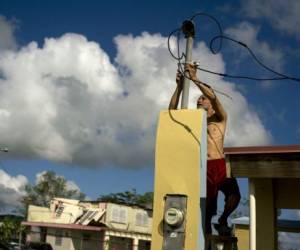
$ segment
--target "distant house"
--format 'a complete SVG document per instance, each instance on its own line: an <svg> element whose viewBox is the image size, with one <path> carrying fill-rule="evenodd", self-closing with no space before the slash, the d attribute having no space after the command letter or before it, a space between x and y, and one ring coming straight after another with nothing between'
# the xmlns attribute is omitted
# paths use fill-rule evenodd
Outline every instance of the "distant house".
<svg viewBox="0 0 300 250"><path fill-rule="evenodd" d="M100 250L145 250L150 249L152 221L152 211L136 206L131 206L106 202L81 201L61 198L54 198L51 203L49 208L30 205L28 210L27 221L21 223L27 227L27 241L46 242L51 244L54 250L91 250L95 249Z"/></svg>

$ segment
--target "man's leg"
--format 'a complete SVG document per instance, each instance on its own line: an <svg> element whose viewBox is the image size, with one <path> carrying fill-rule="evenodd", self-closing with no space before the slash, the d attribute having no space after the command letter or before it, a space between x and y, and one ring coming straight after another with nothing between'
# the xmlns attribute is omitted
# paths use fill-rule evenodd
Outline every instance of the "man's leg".
<svg viewBox="0 0 300 250"><path fill-rule="evenodd" d="M215 177L216 175L215 171L218 169L214 166L216 161L212 160L208 160L210 161L207 161L207 178L206 183L207 187L206 208L206 218L205 222L206 234L210 234L212 233L211 222L213 216L216 215L217 209L217 202L218 188L218 184Z"/></svg>
<svg viewBox="0 0 300 250"><path fill-rule="evenodd" d="M218 221L220 225L227 225L227 220L230 215L237 207L241 198L239 188L237 182L235 178L227 178L224 182L220 187L220 190L224 193L225 197L225 203L224 210Z"/></svg>
<svg viewBox="0 0 300 250"><path fill-rule="evenodd" d="M206 234L212 234L212 230L211 225L212 217L216 214L217 206L217 197L207 197L206 202L206 211L205 222L205 226Z"/></svg>
<svg viewBox="0 0 300 250"><path fill-rule="evenodd" d="M240 196L239 196L235 194L231 194L233 195L229 195L229 197L227 197L224 208L224 210L218 221L219 221L219 224L223 225L227 225L227 220L231 213L236 209L238 205L240 200Z"/></svg>

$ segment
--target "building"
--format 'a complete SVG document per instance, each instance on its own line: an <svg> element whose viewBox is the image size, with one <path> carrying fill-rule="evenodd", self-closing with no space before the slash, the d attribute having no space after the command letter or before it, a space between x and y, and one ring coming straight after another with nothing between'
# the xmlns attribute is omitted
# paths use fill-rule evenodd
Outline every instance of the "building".
<svg viewBox="0 0 300 250"><path fill-rule="evenodd" d="M255 250L274 249L278 249L278 231L284 231L277 217L278 209L300 209L300 200L295 197L297 191L300 187L300 145L291 145L289 146L274 146L246 147L226 148L225 151L227 164L230 169L231 175L238 178L248 178L249 182L250 221L249 222L250 227L249 238L249 244L245 249ZM294 221L293 223L299 226L299 221Z"/></svg>
<svg viewBox="0 0 300 250"><path fill-rule="evenodd" d="M96 202L82 201L59 198L54 198L51 202L50 207L42 207L30 205L28 211L27 221L21 224L27 226L27 242L32 241L38 241L50 243L54 250L91 250L95 249L100 250L128 250L145 250L150 249L152 221L152 211L136 206L131 206L106 202Z"/></svg>
<svg viewBox="0 0 300 250"><path fill-rule="evenodd" d="M49 208L30 206L27 221L23 223L30 229L27 240L40 240L48 242L57 250L64 249L69 250L88 249L115 250L132 249L136 250L149 249L151 239L152 217L151 211L142 208L110 203L88 202L55 198ZM265 249L278 249L278 231L288 230L298 233L299 221L294 221L295 227L284 229L277 217L277 209L300 209L300 200L295 198L300 187L300 144L291 146L247 147L229 148L225 149L227 165L232 176L239 178L248 178L249 184L250 217L248 230L248 225L236 222L236 232L240 249L260 250Z"/></svg>

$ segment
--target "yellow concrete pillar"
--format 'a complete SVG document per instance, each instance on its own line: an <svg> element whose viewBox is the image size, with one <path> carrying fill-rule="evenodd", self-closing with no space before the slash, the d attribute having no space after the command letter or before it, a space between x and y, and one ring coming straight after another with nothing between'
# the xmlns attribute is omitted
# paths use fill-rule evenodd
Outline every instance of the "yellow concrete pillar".
<svg viewBox="0 0 300 250"><path fill-rule="evenodd" d="M191 250L204 249L204 245L200 206L200 196L205 196L206 190L206 115L204 110L173 110L169 111L161 111L157 132L155 158L155 173L154 196L154 206L152 239L151 250L159 250L163 249L163 229L164 197L168 194L179 194L187 196L187 208L185 226L185 235L184 250ZM205 179L202 181L203 189L200 188L200 171ZM199 193L202 189L202 195Z"/></svg>

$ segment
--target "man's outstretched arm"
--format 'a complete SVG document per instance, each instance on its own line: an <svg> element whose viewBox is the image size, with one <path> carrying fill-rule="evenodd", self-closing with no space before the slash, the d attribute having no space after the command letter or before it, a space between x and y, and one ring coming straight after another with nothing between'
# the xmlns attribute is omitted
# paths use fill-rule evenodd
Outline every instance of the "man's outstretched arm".
<svg viewBox="0 0 300 250"><path fill-rule="evenodd" d="M216 115L218 116L220 120L227 120L227 114L219 100L215 94L212 88L208 85L202 82L197 78L196 73L196 66L192 65L193 64L188 64L186 69L187 73L191 79L193 81L203 94L205 96L210 100L214 110L215 110Z"/></svg>
<svg viewBox="0 0 300 250"><path fill-rule="evenodd" d="M175 90L173 94L169 105L169 109L177 109L180 97L183 87L183 77L181 73L177 71L176 80L177 85Z"/></svg>

